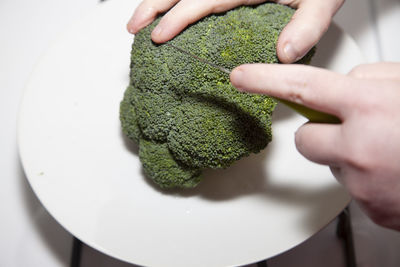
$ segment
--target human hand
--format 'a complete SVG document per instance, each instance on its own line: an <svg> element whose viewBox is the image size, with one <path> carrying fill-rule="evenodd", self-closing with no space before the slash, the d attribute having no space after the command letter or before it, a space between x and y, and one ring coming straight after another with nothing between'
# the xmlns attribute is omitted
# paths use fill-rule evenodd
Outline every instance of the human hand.
<svg viewBox="0 0 400 267"><path fill-rule="evenodd" d="M192 23L210 14L223 12L241 5L255 5L266 1L264 0L169 0L143 0L135 11L127 26L128 31L134 34L152 22L158 14L168 11L151 34L154 42L161 43L165 42L173 38L187 26ZM284 28L278 39L277 48L277 55L281 62L286 63L291 63L296 61L303 57L319 40L329 27L332 17L344 2L344 0L275 0L276 3L287 5L293 8L297 9L289 24Z"/></svg>
<svg viewBox="0 0 400 267"><path fill-rule="evenodd" d="M310 160L322 164L329 165L333 174L347 189L354 198L375 222L384 226L400 230L400 63L381 63L357 66L347 75L342 75L325 70L308 66L294 65L282 65L252 64L239 66L231 72L231 81L234 86L245 92L266 94L301 104L311 108L335 115L342 120L342 124L327 124L307 123L300 127L295 135L295 141L298 151Z"/></svg>

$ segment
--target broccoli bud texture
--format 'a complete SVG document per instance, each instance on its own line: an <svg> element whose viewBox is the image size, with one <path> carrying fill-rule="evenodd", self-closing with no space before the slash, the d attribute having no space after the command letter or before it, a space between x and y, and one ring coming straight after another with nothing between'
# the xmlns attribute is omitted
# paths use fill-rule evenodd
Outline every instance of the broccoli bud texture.
<svg viewBox="0 0 400 267"><path fill-rule="evenodd" d="M146 175L162 188L188 188L196 186L201 181L201 170L208 168L226 168L237 160L252 153L257 153L266 147L271 140L271 116L276 104L271 97L238 92L230 83L229 75L189 56L167 45L152 43L150 35L159 18L136 35L132 46L130 82L120 106L120 118L124 134L139 145L139 155ZM279 63L276 53L276 45L279 34L295 11L287 6L271 3L256 6L243 6L222 14L211 15L190 26L169 43L225 68L230 69L245 63ZM313 53L311 51L300 63L308 63Z"/></svg>

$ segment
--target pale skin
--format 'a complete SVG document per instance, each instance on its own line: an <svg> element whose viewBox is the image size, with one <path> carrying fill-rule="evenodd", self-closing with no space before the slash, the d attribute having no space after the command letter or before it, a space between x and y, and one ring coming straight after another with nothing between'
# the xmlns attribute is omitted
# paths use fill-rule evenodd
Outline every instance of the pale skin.
<svg viewBox="0 0 400 267"><path fill-rule="evenodd" d="M376 63L357 66L347 75L335 73L327 70L308 66L281 64L277 65L261 64L248 64L239 66L230 73L231 82L238 90L252 93L265 94L296 102L317 110L335 115L342 120L342 124L327 124L307 123L300 127L295 135L295 143L299 152L309 160L329 166L333 174L344 186L375 223L400 231L400 63ZM244 4L256 4L264 1L214 0L144 0L136 10L127 27L131 33L135 33L153 21L158 13L167 12L152 34L153 41L160 43L170 40L188 25L211 13L222 12ZM343 3L343 0L284 0L276 2L288 5L297 9L294 17L282 32L278 39L277 52L280 62L291 63L302 57L320 39L327 29L333 16Z"/></svg>

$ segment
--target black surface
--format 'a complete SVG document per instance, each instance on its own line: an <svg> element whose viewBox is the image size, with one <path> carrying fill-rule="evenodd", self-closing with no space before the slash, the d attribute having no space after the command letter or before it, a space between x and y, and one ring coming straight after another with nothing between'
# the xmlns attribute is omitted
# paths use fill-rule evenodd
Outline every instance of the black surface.
<svg viewBox="0 0 400 267"><path fill-rule="evenodd" d="M72 247L71 257L70 262L70 267L78 267L80 266L81 258L82 246L82 242L78 239L74 237Z"/></svg>
<svg viewBox="0 0 400 267"><path fill-rule="evenodd" d="M346 266L349 267L355 267L357 266L356 261L356 257L355 253L353 236L351 223L351 219L349 207L346 207L343 211L339 216L339 219L337 227L337 234L340 239L342 239L343 243L343 247L346 261Z"/></svg>

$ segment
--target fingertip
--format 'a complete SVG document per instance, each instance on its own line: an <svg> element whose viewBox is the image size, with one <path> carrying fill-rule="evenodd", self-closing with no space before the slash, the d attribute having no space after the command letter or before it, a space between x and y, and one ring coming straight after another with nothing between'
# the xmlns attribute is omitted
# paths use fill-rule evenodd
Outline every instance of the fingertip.
<svg viewBox="0 0 400 267"><path fill-rule="evenodd" d="M293 63L301 59L304 55L304 54L299 52L295 45L294 45L290 42L286 42L285 44L277 46L277 52L278 58L281 63L288 64Z"/></svg>
<svg viewBox="0 0 400 267"><path fill-rule="evenodd" d="M168 33L167 30L169 29L165 29L163 25L160 23L154 28L151 34L151 39L156 43L163 43L169 41L171 38L172 40L173 35Z"/></svg>
<svg viewBox="0 0 400 267"><path fill-rule="evenodd" d="M182 22L171 19L171 14L167 14L162 18L158 24L153 30L151 34L151 36L152 40L156 43L163 43L168 41L172 39L185 29L187 25L187 23L182 23Z"/></svg>
<svg viewBox="0 0 400 267"><path fill-rule="evenodd" d="M341 144L340 139L340 132L341 130L340 125L328 124L306 123L297 129L295 136L295 142L296 148L298 152L308 159L319 164L331 165L339 161L340 155L340 149Z"/></svg>
<svg viewBox="0 0 400 267"><path fill-rule="evenodd" d="M131 34L136 34L138 31L132 23L133 22L129 21L126 26L127 31Z"/></svg>
<svg viewBox="0 0 400 267"><path fill-rule="evenodd" d="M157 25L153 30L151 34L151 37L154 42L159 43L159 39L161 38L159 38L162 31L162 27L159 25Z"/></svg>
<svg viewBox="0 0 400 267"><path fill-rule="evenodd" d="M244 75L243 66L238 66L231 71L230 75L230 79L231 83L237 90L241 91L245 91L245 89L243 85L243 77Z"/></svg>
<svg viewBox="0 0 400 267"><path fill-rule="evenodd" d="M127 24L126 23L126 28L128 32L132 34L136 34L138 31L136 19L135 12L129 20Z"/></svg>
<svg viewBox="0 0 400 267"><path fill-rule="evenodd" d="M277 53L279 60L283 63L292 63L297 61L304 57L310 50L320 39L329 27L333 15L338 7L331 1L310 0L301 2L290 21L283 29L278 38L277 49Z"/></svg>
<svg viewBox="0 0 400 267"><path fill-rule="evenodd" d="M299 60L306 55L309 50L314 44L314 39L318 37L309 36L311 31L304 29L308 27L301 27L293 21L288 24L283 30L280 35L278 39L277 46L277 55L280 62L286 64L290 64L295 62Z"/></svg>
<svg viewBox="0 0 400 267"><path fill-rule="evenodd" d="M130 19L127 24L127 29L129 33L134 34L135 34L148 25L153 21L157 14L157 10L154 7L150 6L146 6L146 2L143 2L135 11L131 18Z"/></svg>

